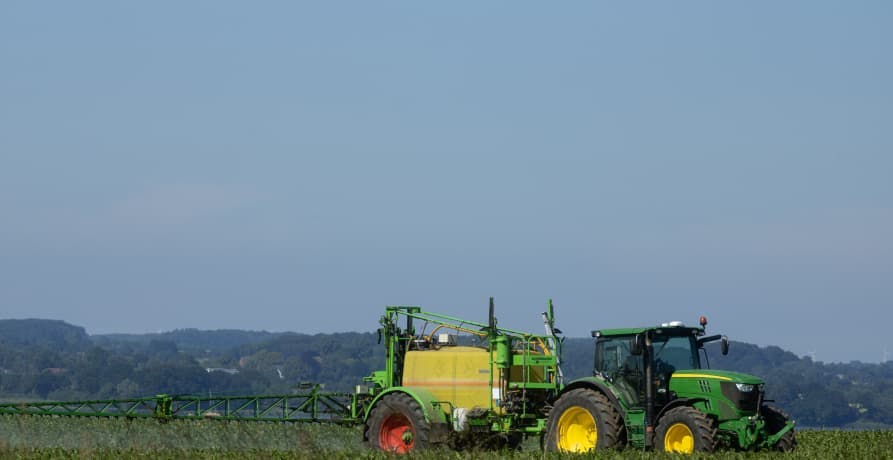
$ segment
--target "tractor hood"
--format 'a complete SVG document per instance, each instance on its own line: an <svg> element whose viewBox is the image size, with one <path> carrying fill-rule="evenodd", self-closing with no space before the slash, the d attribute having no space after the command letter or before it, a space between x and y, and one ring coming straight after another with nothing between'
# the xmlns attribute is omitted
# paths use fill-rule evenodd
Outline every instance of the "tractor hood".
<svg viewBox="0 0 893 460"><path fill-rule="evenodd" d="M672 375L671 380L692 379L697 379L701 380L706 379L755 385L760 385L765 382L758 377L742 373L730 371L703 369L696 369L692 370L687 370L675 371Z"/></svg>
<svg viewBox="0 0 893 460"><path fill-rule="evenodd" d="M763 380L757 377L742 373L726 371L704 369L702 370L687 370L674 372L670 378L669 389L680 398L696 398L706 400L703 410L715 415L720 422L727 420L735 420L757 414L764 394Z"/></svg>

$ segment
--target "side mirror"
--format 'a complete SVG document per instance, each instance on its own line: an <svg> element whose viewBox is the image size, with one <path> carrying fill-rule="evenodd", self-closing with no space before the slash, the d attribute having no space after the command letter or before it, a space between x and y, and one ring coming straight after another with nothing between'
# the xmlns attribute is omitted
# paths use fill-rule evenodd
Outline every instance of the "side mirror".
<svg viewBox="0 0 893 460"><path fill-rule="evenodd" d="M640 333L635 335L632 339L630 345L630 354L637 356L642 355L643 351L645 347L645 339L644 334Z"/></svg>
<svg viewBox="0 0 893 460"><path fill-rule="evenodd" d="M721 340L721 354L723 355L727 355L729 351L729 341L728 337L724 336L723 336Z"/></svg>

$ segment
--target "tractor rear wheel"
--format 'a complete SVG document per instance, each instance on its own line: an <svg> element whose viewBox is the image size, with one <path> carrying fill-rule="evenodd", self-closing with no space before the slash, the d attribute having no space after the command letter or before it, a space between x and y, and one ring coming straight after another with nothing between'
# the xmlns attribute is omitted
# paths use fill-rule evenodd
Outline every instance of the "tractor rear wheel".
<svg viewBox="0 0 893 460"><path fill-rule="evenodd" d="M788 420L788 416L782 411L774 406L761 406L761 414L766 422L766 429L771 434L775 434L785 426ZM782 436L773 447L775 450L783 452L790 452L794 450L797 444L793 428Z"/></svg>
<svg viewBox="0 0 893 460"><path fill-rule="evenodd" d="M415 399L404 393L392 393L382 397L371 410L366 422L364 438L370 447L391 453L404 454L426 448L430 431L430 425L426 420L421 407Z"/></svg>
<svg viewBox="0 0 893 460"><path fill-rule="evenodd" d="M714 452L716 444L716 427L713 421L701 412L691 406L682 406L670 410L659 419L655 434L655 446L658 450L675 453Z"/></svg>
<svg viewBox="0 0 893 460"><path fill-rule="evenodd" d="M583 453L598 449L623 447L623 424L621 415L603 394L588 388L582 388L569 391L559 398L549 414L544 450L562 452Z"/></svg>

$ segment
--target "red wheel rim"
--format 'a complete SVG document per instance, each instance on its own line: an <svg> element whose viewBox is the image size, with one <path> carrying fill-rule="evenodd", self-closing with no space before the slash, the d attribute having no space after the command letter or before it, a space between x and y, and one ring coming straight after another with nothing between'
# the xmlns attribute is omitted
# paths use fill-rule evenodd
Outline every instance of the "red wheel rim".
<svg viewBox="0 0 893 460"><path fill-rule="evenodd" d="M409 419L405 416L401 414L392 414L385 419L382 423L379 435L379 444L383 450L390 452L401 454L411 451L414 445L413 427Z"/></svg>

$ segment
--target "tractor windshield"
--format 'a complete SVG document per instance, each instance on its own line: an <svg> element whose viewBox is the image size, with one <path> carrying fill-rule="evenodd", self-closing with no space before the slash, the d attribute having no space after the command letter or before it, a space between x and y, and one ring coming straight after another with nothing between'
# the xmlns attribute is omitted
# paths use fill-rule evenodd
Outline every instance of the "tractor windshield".
<svg viewBox="0 0 893 460"><path fill-rule="evenodd" d="M697 344L694 337L688 334L683 336L672 336L656 335L652 338L652 342L654 353L654 364L657 372L669 374L677 370L694 369L700 369L700 362L697 350Z"/></svg>

